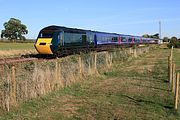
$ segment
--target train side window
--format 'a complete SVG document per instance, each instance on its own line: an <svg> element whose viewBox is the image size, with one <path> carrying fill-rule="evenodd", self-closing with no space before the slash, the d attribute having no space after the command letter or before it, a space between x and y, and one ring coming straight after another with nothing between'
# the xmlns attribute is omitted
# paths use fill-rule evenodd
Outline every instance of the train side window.
<svg viewBox="0 0 180 120"><path fill-rule="evenodd" d="M132 42L132 38L130 36L128 39L128 42Z"/></svg>
<svg viewBox="0 0 180 120"><path fill-rule="evenodd" d="M126 38L125 37L121 37L121 41L124 42L126 42Z"/></svg>
<svg viewBox="0 0 180 120"><path fill-rule="evenodd" d="M112 42L117 42L117 37L112 37Z"/></svg>
<svg viewBox="0 0 180 120"><path fill-rule="evenodd" d="M60 32L58 36L58 44L61 44L62 46L62 40L63 42L62 37L62 32Z"/></svg>
<svg viewBox="0 0 180 120"><path fill-rule="evenodd" d="M89 32L85 33L87 34L87 41L89 44L93 44L94 40L94 36L93 33Z"/></svg>

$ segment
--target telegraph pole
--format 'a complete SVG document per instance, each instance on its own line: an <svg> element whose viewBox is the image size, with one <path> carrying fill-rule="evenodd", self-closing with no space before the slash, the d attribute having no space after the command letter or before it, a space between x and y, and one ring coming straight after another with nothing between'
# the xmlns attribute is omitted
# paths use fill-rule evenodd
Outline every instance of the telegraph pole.
<svg viewBox="0 0 180 120"><path fill-rule="evenodd" d="M159 21L159 37L161 40L161 21Z"/></svg>

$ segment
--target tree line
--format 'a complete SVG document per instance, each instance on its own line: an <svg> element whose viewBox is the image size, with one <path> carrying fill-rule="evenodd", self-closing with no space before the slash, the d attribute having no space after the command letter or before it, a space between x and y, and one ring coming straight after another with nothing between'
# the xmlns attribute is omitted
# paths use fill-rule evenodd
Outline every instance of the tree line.
<svg viewBox="0 0 180 120"><path fill-rule="evenodd" d="M165 36L162 40L164 41L162 42L167 42L167 44L168 42L167 47L171 48L172 46L176 48L180 48L180 38L178 38L174 36L170 38L166 37ZM160 38L158 33L157 33L153 35L145 34L144 33L143 37L148 38L152 38L159 39Z"/></svg>
<svg viewBox="0 0 180 120"><path fill-rule="evenodd" d="M171 48L172 46L176 48L180 48L180 38L178 38L174 36L170 38L166 37L165 36L162 40L164 41L162 42L167 42L167 44L168 42L167 47ZM159 39L159 34L157 33L153 35L144 34L143 37L148 38L152 38Z"/></svg>
<svg viewBox="0 0 180 120"><path fill-rule="evenodd" d="M143 37L148 38L152 38L159 39L160 37L159 38L159 33L157 33L153 35L145 34L144 33Z"/></svg>

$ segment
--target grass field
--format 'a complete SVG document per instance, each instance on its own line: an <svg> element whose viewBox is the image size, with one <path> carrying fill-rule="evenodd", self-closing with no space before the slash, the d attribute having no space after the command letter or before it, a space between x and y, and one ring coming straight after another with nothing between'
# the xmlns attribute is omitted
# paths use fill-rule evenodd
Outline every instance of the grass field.
<svg viewBox="0 0 180 120"><path fill-rule="evenodd" d="M34 47L34 44L32 43L6 43L0 42L0 55L1 59L3 57L10 57L19 56L27 54L31 54L36 53L36 51Z"/></svg>
<svg viewBox="0 0 180 120"><path fill-rule="evenodd" d="M27 119L42 120L73 120L85 120L83 119L92 120L132 120L136 119L151 120L176 120L180 119L180 114L173 109L173 97L169 87L167 72L167 58L169 54L169 49L156 49L147 54L137 58L134 58L129 61L124 62L120 62L114 66L114 68L110 71L97 76L89 77L82 81L73 85L73 86L64 88L49 94L49 95L28 101L25 103L23 103L18 107L12 110L8 113L0 113L0 119L5 120L9 119L16 120ZM174 60L178 63L179 58L180 50L175 50L174 54Z"/></svg>
<svg viewBox="0 0 180 120"><path fill-rule="evenodd" d="M0 43L0 50L30 50L34 49L34 44L32 43Z"/></svg>

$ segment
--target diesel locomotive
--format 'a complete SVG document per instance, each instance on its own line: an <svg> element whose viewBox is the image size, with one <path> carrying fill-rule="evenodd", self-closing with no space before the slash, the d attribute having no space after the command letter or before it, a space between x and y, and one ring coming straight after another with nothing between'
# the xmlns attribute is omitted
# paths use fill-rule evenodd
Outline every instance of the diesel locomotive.
<svg viewBox="0 0 180 120"><path fill-rule="evenodd" d="M139 36L126 35L122 34L113 33L101 32L89 30L78 29L74 28L70 28L59 26L50 26L43 28L39 33L39 34L35 43L35 47L39 54L51 54L58 55L69 54L79 52L95 50L95 51L102 50L106 50L113 47L117 46L126 45L143 44L147 44L154 43L154 40L151 38L146 38Z"/></svg>

